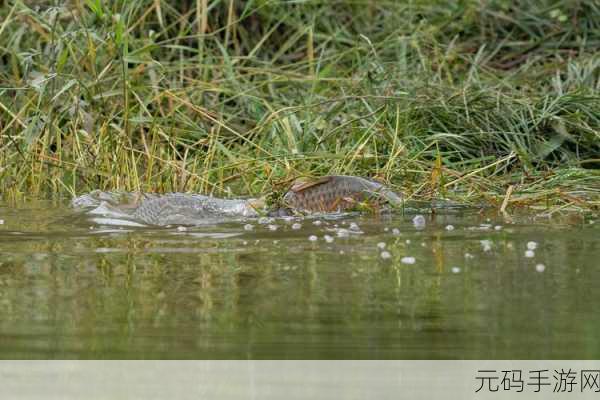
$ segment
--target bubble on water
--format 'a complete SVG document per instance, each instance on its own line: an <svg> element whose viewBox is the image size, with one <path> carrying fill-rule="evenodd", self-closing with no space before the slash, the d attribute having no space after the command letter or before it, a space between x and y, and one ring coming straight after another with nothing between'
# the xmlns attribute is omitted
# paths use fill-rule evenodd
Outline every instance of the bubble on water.
<svg viewBox="0 0 600 400"><path fill-rule="evenodd" d="M535 267L536 271L542 273L540 272L544 272L546 267L545 266L544 264L537 264Z"/></svg>
<svg viewBox="0 0 600 400"><path fill-rule="evenodd" d="M302 225L299 223L294 223L293 225L292 223L291 229L296 230L297 230L301 229Z"/></svg>
<svg viewBox="0 0 600 400"><path fill-rule="evenodd" d="M254 226L250 224L246 224L245 226L244 224L244 230L249 231L253 230L254 228Z"/></svg>
<svg viewBox="0 0 600 400"><path fill-rule="evenodd" d="M495 228L494 229L497 231L501 230L503 227L501 225L497 225L493 227Z"/></svg>
<svg viewBox="0 0 600 400"><path fill-rule="evenodd" d="M324 239L327 243L331 243L335 240L334 239L332 236L328 235L324 235Z"/></svg>
<svg viewBox="0 0 600 400"><path fill-rule="evenodd" d="M444 228L448 231L453 231L455 229L453 225L448 225Z"/></svg>
<svg viewBox="0 0 600 400"><path fill-rule="evenodd" d="M278 228L278 226L273 224L269 224L268 227L268 229L272 231L276 231Z"/></svg>
<svg viewBox="0 0 600 400"><path fill-rule="evenodd" d="M187 231L187 227L183 226L178 226L177 229L177 231L181 232L185 232Z"/></svg>
<svg viewBox="0 0 600 400"><path fill-rule="evenodd" d="M384 232L388 232L389 231L389 227L384 227L383 231L384 229Z"/></svg>
<svg viewBox="0 0 600 400"><path fill-rule="evenodd" d="M426 225L426 220L424 216L422 215L416 215L412 220L414 226L418 229L423 229Z"/></svg>
<svg viewBox="0 0 600 400"><path fill-rule="evenodd" d="M315 220L313 223L313 225L318 226L322 225L322 221L319 220Z"/></svg>
<svg viewBox="0 0 600 400"><path fill-rule="evenodd" d="M247 241L243 241L242 243L245 247L248 243Z"/></svg>
<svg viewBox="0 0 600 400"><path fill-rule="evenodd" d="M524 252L526 253L524 254L526 258L531 258L535 257L535 252L532 250L528 250Z"/></svg>
<svg viewBox="0 0 600 400"><path fill-rule="evenodd" d="M348 230L344 228L341 228L337 230L336 233L338 237L347 237L349 236L349 232Z"/></svg>
<svg viewBox="0 0 600 400"><path fill-rule="evenodd" d="M344 250L340 250L339 253L340 255L344 255L345 254Z"/></svg>
<svg viewBox="0 0 600 400"><path fill-rule="evenodd" d="M464 256L465 259L473 259L474 257L473 255L469 253L465 253Z"/></svg>
<svg viewBox="0 0 600 400"><path fill-rule="evenodd" d="M532 250L533 250L537 249L538 245L535 241L531 241L527 242L527 249Z"/></svg>
<svg viewBox="0 0 600 400"><path fill-rule="evenodd" d="M385 249L386 245L387 244L383 242L379 242L378 244L377 242L377 247L382 250Z"/></svg>
<svg viewBox="0 0 600 400"><path fill-rule="evenodd" d="M454 266L456 267L452 267L451 270L452 273L456 274L460 273L461 269L460 267Z"/></svg>
<svg viewBox="0 0 600 400"><path fill-rule="evenodd" d="M391 254L387 251L383 251L380 253L380 257L383 259L389 259L391 258Z"/></svg>
<svg viewBox="0 0 600 400"><path fill-rule="evenodd" d="M315 235L310 235L308 238L308 240L314 242L318 240L318 237Z"/></svg>
<svg viewBox="0 0 600 400"><path fill-rule="evenodd" d="M408 239L404 242L407 244L411 244L411 240L409 239Z"/></svg>
<svg viewBox="0 0 600 400"><path fill-rule="evenodd" d="M426 243L425 242L421 242L421 247L426 247Z"/></svg>
<svg viewBox="0 0 600 400"><path fill-rule="evenodd" d="M406 256L401 258L401 263L406 264L415 264L416 260L414 257Z"/></svg>
<svg viewBox="0 0 600 400"><path fill-rule="evenodd" d="M395 235L400 235L400 230L397 228L393 228L392 230L392 234Z"/></svg>
<svg viewBox="0 0 600 400"><path fill-rule="evenodd" d="M351 224L350 222L349 229L355 231L359 231L360 229L360 228L357 223L352 222Z"/></svg>
<svg viewBox="0 0 600 400"><path fill-rule="evenodd" d="M486 240L480 240L480 243L484 252L487 252L491 250L492 246L492 242L490 240L484 239Z"/></svg>
<svg viewBox="0 0 600 400"><path fill-rule="evenodd" d="M278 244L279 242L279 240L273 240L273 244Z"/></svg>
<svg viewBox="0 0 600 400"><path fill-rule="evenodd" d="M0 219L0 225L3 225L5 221L2 219Z"/></svg>

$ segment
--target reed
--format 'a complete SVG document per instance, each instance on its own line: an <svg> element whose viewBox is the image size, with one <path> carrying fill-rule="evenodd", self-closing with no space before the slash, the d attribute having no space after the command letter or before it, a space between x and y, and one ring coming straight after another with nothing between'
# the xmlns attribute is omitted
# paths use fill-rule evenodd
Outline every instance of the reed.
<svg viewBox="0 0 600 400"><path fill-rule="evenodd" d="M249 0L129 1L76 0L51 7L38 2L0 1L0 189L6 199L45 196L64 197L98 188L152 191L192 191L221 196L248 195L280 190L296 176L338 173L377 177L413 198L445 197L460 201L487 202L508 208L525 205L561 210L597 210L600 205L600 7L596 1L467 1L454 4L435 0L410 2L354 0L318 1Z"/></svg>

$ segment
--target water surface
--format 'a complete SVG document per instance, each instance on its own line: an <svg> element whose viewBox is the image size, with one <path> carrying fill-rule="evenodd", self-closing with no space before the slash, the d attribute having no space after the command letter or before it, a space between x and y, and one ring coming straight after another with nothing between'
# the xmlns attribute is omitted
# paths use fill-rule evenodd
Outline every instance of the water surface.
<svg viewBox="0 0 600 400"><path fill-rule="evenodd" d="M493 212L468 211L458 214L427 216L425 229L414 227L412 214L389 217L353 216L337 219L247 221L190 228L149 228L101 226L66 208L41 201L19 207L0 206L0 358L265 359L378 359L581 358L600 358L600 312L600 221L594 216L571 215L549 218L526 215L506 219Z"/></svg>

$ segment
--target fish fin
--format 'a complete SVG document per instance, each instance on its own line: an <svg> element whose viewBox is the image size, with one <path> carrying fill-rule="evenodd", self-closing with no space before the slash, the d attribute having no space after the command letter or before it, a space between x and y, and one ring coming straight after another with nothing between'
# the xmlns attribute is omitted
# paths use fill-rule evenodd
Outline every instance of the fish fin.
<svg viewBox="0 0 600 400"><path fill-rule="evenodd" d="M300 182L294 183L290 189L292 191L297 193L312 187L329 182L332 178L333 177L326 176L328 177L323 177L313 181L305 182Z"/></svg>

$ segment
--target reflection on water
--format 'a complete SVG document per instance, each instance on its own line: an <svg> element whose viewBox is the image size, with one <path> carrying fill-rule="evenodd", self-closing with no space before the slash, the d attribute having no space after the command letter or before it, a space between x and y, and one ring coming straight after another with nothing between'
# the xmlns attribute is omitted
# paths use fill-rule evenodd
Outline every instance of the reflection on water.
<svg viewBox="0 0 600 400"><path fill-rule="evenodd" d="M366 216L333 220L321 219L259 221L255 220L195 228L119 228L94 225L64 208L38 203L22 208L0 208L0 338L0 358L272 358L347 359L370 358L599 358L600 300L600 219L575 215L547 220L526 216L507 221L492 213L426 216L425 227L415 226L414 215L389 218Z"/></svg>

